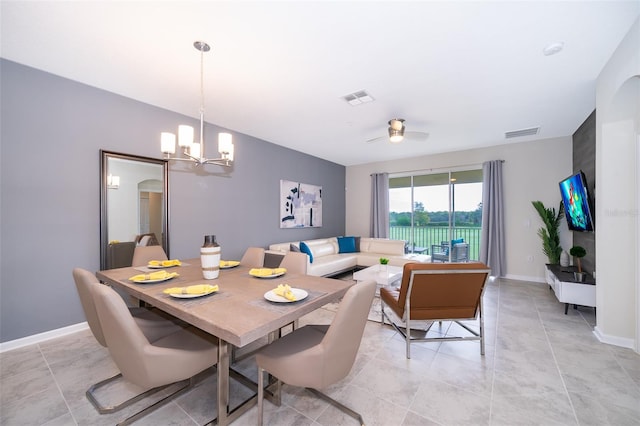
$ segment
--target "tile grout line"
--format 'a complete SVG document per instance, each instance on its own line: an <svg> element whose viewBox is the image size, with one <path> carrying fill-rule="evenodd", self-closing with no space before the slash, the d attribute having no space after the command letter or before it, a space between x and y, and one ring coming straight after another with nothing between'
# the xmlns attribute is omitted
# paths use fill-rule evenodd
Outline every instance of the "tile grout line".
<svg viewBox="0 0 640 426"><path fill-rule="evenodd" d="M70 415L75 425L77 426L78 422L73 413L58 381L54 373L51 368L49 363L41 347L41 343L37 343L37 347L51 376L58 391L67 409L68 414ZM50 421L54 419L48 420Z"/></svg>
<svg viewBox="0 0 640 426"><path fill-rule="evenodd" d="M494 395L494 391L496 375L496 357L498 349L497 342L498 331L500 324L500 320L501 302L502 282L500 278L496 277L495 281L498 287L497 296L497 307L496 312L495 325L493 345L494 349L493 353L492 374L490 394L489 413L489 426L492 422L493 411Z"/></svg>
<svg viewBox="0 0 640 426"><path fill-rule="evenodd" d="M538 304L534 300L534 304L537 315L541 325L548 345L550 349L553 360L564 390L565 391L565 395L569 403L576 425L581 425L579 420L572 400L570 395L564 378L561 371L558 363L553 345L548 335L547 328L542 320Z"/></svg>

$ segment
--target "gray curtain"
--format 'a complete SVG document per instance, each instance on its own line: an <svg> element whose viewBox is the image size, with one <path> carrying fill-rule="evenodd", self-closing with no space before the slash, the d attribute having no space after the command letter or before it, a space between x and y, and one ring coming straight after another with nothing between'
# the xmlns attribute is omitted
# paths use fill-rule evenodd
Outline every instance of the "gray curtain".
<svg viewBox="0 0 640 426"><path fill-rule="evenodd" d="M503 195L502 172L502 160L496 160L483 163L483 184L481 240L479 256L481 261L490 267L492 271L491 275L498 277L503 276L506 271L505 257L504 216Z"/></svg>
<svg viewBox="0 0 640 426"><path fill-rule="evenodd" d="M371 208L370 231L370 237L388 238L389 232L389 186L388 173L371 174L372 189L371 194Z"/></svg>

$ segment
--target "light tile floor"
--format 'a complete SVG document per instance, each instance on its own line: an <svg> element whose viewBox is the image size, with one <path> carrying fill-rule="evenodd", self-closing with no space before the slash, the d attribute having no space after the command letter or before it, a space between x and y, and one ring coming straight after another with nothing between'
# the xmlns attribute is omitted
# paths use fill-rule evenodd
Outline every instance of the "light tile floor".
<svg viewBox="0 0 640 426"><path fill-rule="evenodd" d="M367 425L640 425L640 356L630 350L599 343L591 332L595 321L593 309L580 307L564 316L564 309L547 285L497 279L490 283L485 294L486 356L480 356L478 342L421 343L412 345L412 359L406 360L404 342L391 328L372 321L367 323L359 353L350 376L326 391L363 414ZM99 415L83 395L88 386L117 372L106 349L99 346L88 330L72 335L0 354L0 425L100 425L114 424L139 408L141 404L112 415ZM282 406L265 403L265 423L271 425L356 425L355 421L303 390L285 386ZM186 425L203 424L215 417L214 403L216 396L215 374L205 374L193 390L139 421L138 425ZM300 323L329 323L336 306L330 305L303 318ZM232 404L248 395L248 390L232 380ZM252 408L234 424L256 425L256 408ZM236 366L250 376L256 378L255 365L250 358ZM126 390L114 391L121 398Z"/></svg>

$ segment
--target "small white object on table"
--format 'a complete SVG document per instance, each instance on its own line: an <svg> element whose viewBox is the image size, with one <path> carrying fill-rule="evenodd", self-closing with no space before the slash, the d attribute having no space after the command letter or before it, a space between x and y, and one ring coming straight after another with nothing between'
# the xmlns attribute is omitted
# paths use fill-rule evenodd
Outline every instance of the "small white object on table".
<svg viewBox="0 0 640 426"><path fill-rule="evenodd" d="M353 279L359 282L367 280L376 280L377 286L376 295L379 295L379 287L390 285L402 279L403 267L377 264L358 271L353 274Z"/></svg>

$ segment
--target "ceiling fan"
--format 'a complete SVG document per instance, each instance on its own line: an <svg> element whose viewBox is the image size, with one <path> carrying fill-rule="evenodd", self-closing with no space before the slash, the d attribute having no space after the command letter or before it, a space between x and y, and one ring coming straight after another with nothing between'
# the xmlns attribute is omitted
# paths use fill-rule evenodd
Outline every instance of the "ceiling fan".
<svg viewBox="0 0 640 426"><path fill-rule="evenodd" d="M394 118L389 121L388 135L367 140L366 143L372 143L380 141L387 140L392 143L395 144L399 143L406 139L411 140L424 141L428 137L428 133L424 132L405 131L404 119L398 118Z"/></svg>

